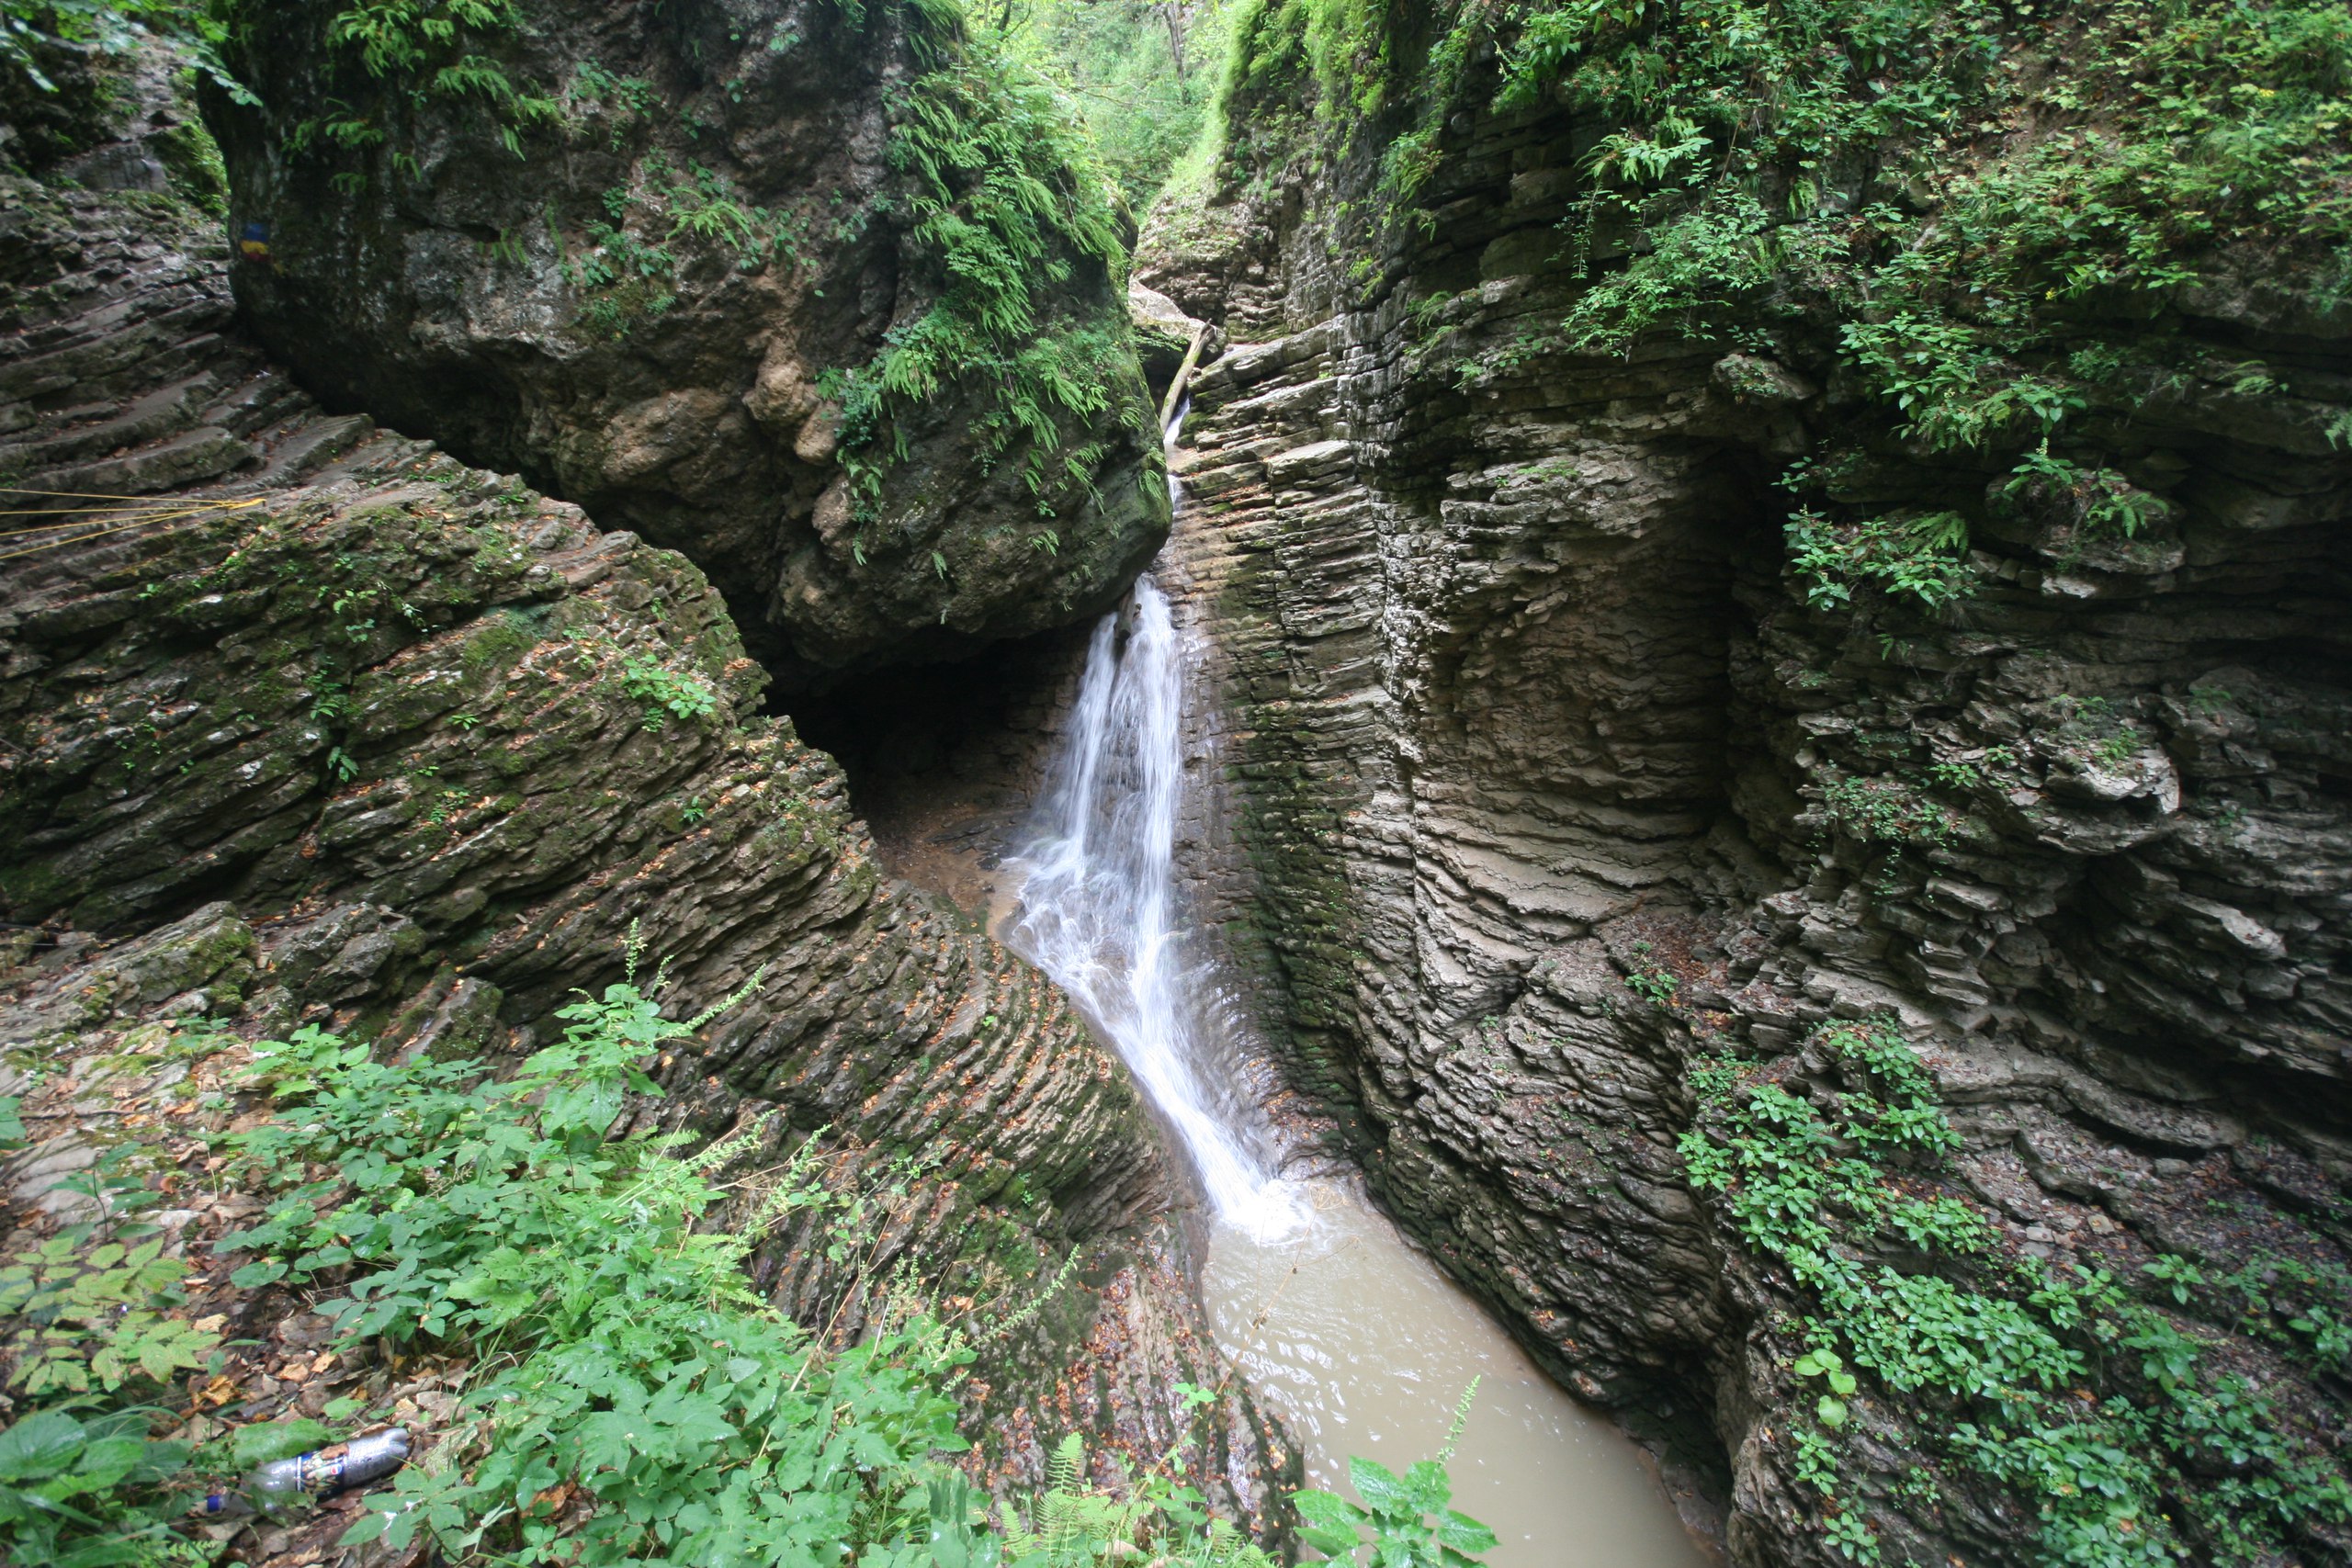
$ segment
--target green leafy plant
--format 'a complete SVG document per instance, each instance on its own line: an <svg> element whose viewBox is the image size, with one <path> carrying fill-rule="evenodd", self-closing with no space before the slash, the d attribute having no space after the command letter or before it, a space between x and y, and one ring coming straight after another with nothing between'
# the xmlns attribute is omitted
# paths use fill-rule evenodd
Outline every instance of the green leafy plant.
<svg viewBox="0 0 2352 1568"><path fill-rule="evenodd" d="M33 1411L0 1431L0 1541L12 1562L59 1568L95 1568L192 1560L175 1546L167 1522L177 1502L156 1485L183 1468L187 1445L149 1439L147 1412L133 1408L86 1416L53 1408Z"/></svg>
<svg viewBox="0 0 2352 1568"><path fill-rule="evenodd" d="M739 1229L706 1233L697 1224L723 1194L707 1174L748 1145L748 1135L682 1160L664 1152L673 1139L606 1140L626 1095L656 1092L641 1066L663 1043L692 1032L719 1010L680 1022L662 1018L652 987L637 986L632 977L560 1010L565 1033L501 1082L479 1062L392 1064L316 1028L255 1047L256 1076L290 1116L236 1137L235 1153L255 1171L299 1172L320 1161L335 1176L289 1187L258 1224L223 1243L259 1255L236 1276L247 1287L281 1280L344 1285L322 1305L345 1336L500 1346L497 1368L469 1393L458 1443L467 1463L411 1466L384 1506L364 1514L344 1539L404 1545L422 1530L455 1558L493 1553L511 1562L632 1562L655 1551L678 1561L820 1560L838 1544L895 1527L894 1485L929 1455L959 1448L943 1376L967 1352L934 1325L904 1316L860 1346L830 1354L756 1297L741 1264L769 1223L819 1199L804 1158L774 1174L767 1196ZM576 1492L592 1504L584 1522L548 1501Z"/></svg>
<svg viewBox="0 0 2352 1568"><path fill-rule="evenodd" d="M350 92L401 88L419 96L476 100L484 107L501 141L517 158L523 155L522 130L560 120L562 107L556 96L527 83L517 83L489 52L524 26L516 0L359 0L332 13L325 25L333 80ZM376 113L337 96L325 97L326 111L298 121L285 135L287 151L300 154L325 145L352 154L383 144L387 134ZM228 27L250 50L264 47L262 37L274 23L263 0L231 0ZM334 176L350 192L363 187L368 176L356 168Z"/></svg>
<svg viewBox="0 0 2352 1568"><path fill-rule="evenodd" d="M1845 1370L1842 1359L1833 1350L1823 1348L1811 1351L1795 1362L1792 1370L1801 1378L1823 1378L1828 1388L1816 1402L1815 1416L1823 1427L1833 1431L1844 1427L1848 1418L1848 1408L1844 1401L1855 1393L1859 1385L1853 1374Z"/></svg>
<svg viewBox="0 0 2352 1568"><path fill-rule="evenodd" d="M1296 1494L1295 1501L1302 1520L1301 1540L1336 1560L1369 1562L1377 1568L1474 1568L1474 1554L1493 1549L1498 1539L1487 1526L1451 1508L1451 1488L1446 1468L1464 1426L1479 1382L1475 1377L1460 1400L1447 1440L1435 1459L1418 1461L1400 1476L1376 1461L1356 1456L1349 1461L1349 1480L1361 1503L1313 1489Z"/></svg>
<svg viewBox="0 0 2352 1568"><path fill-rule="evenodd" d="M1052 85L1005 54L999 43L938 7L915 21L928 71L891 95L889 162L904 181L908 242L938 294L927 310L893 327L870 364L824 372L820 389L840 407L841 457L866 512L879 502L885 474L907 451L905 424L951 385L993 389L974 429L983 467L1022 451L1022 475L1045 513L1070 470L1053 462L1066 421L1091 421L1110 406L1117 378L1132 362L1123 322L1106 331L1057 313L1055 293L1085 265L1124 279L1125 255L1116 201L1073 113Z"/></svg>
<svg viewBox="0 0 2352 1568"><path fill-rule="evenodd" d="M2173 1563L2183 1544L2177 1512L2197 1539L2226 1543L2225 1558L2250 1562L2281 1548L2307 1520L2352 1525L2352 1485L2331 1455L2284 1427L2274 1406L2238 1374L2214 1367L2210 1347L2095 1269L2061 1280L2030 1260L2002 1259L1984 1220L1957 1198L1919 1194L1917 1175L1958 1144L1927 1076L1892 1020L1826 1024L1800 1052L1811 1093L1795 1094L1773 1074L1717 1058L1692 1068L1702 1117L1679 1145L1693 1186L1716 1197L1747 1245L1785 1269L1817 1308L1802 1325L1810 1345L1792 1371L1826 1385L1812 1410L1814 1433L1796 1435L1803 1475L1822 1495L1824 1540L1852 1561L1877 1562L1880 1549L1837 1458L1836 1437L1854 1421L1850 1399L1872 1378L1924 1421L1918 1436L1948 1462L2029 1505L2039 1517L2039 1561L2048 1564ZM2167 1263L2151 1273L2177 1300L2209 1282L2187 1263ZM1907 1268L1881 1260L1890 1230L1921 1256ZM2232 1479L2201 1479L2221 1465Z"/></svg>
<svg viewBox="0 0 2352 1568"><path fill-rule="evenodd" d="M1662 969L1639 969L1627 976L1626 985L1657 1007L1667 1008L1671 1006L1679 987L1679 982L1673 975Z"/></svg>
<svg viewBox="0 0 2352 1568"><path fill-rule="evenodd" d="M164 1239L136 1215L153 1201L125 1172L137 1148L119 1144L75 1184L98 1217L67 1225L0 1258L0 1350L16 1419L0 1432L0 1551L9 1561L78 1568L166 1562L175 1549L169 1524L183 1505L165 1484L187 1462L188 1444L153 1440L153 1399L178 1371L208 1364L220 1337L169 1313L182 1303L187 1264L164 1255ZM16 1098L0 1100L0 1150L20 1146L26 1137Z"/></svg>
<svg viewBox="0 0 2352 1568"><path fill-rule="evenodd" d="M1965 556L1969 536L1965 518L1948 512L1906 518L1879 517L1854 523L1835 523L1816 511L1802 507L1793 512L1785 526L1791 568L1804 586L1808 603L1817 610L1838 610L1851 604L1856 589L1869 584L1932 610L1965 596L1973 584Z"/></svg>
<svg viewBox="0 0 2352 1568"><path fill-rule="evenodd" d="M705 681L681 672L643 655L631 655L622 662L622 686L629 698L645 704L641 725L648 731L661 731L669 716L687 721L703 718L717 711L718 694Z"/></svg>

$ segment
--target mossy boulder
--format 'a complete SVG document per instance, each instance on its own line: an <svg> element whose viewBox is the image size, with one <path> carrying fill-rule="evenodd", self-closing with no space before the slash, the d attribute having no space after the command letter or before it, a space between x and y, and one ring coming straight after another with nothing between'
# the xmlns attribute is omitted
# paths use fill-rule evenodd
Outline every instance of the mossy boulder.
<svg viewBox="0 0 2352 1568"><path fill-rule="evenodd" d="M236 297L245 316L312 391L531 480L697 562L729 597L756 653L788 683L851 666L944 658L1098 614L1158 547L1168 524L1159 445L1125 313L1124 246L1133 228L1087 155L1055 127L1052 96L937 6L720 4L562 6L527 0L510 28L470 29L446 45L413 38L372 61L315 8L254 4L231 52L268 111L215 105L231 176Z"/></svg>

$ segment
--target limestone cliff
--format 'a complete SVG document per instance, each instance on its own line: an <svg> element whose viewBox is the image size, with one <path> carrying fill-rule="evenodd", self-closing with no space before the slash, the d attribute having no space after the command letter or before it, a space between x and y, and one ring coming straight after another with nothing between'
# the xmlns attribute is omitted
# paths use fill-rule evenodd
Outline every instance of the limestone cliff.
<svg viewBox="0 0 2352 1568"><path fill-rule="evenodd" d="M756 1259L760 1283L806 1321L854 1336L889 1280L920 1278L945 1309L1003 1315L971 1408L992 1461L1036 1476L1046 1445L1071 1427L1159 1447L1171 1436L1170 1382L1212 1376L1151 1230L1167 1172L1134 1089L1052 987L946 908L881 874L833 762L757 707L763 680L707 578L684 558L356 415L326 415L236 331L220 239L168 195L105 196L7 176L0 186L0 400L9 434L0 457L24 502L0 586L0 910L8 931L0 1018L34 1145L6 1166L12 1201L40 1197L119 1137L153 1135L176 1078L142 1077L130 1032L160 1019L276 1036L306 1022L448 1056L526 1050L573 990L617 979L631 937L662 970L673 1017L764 976L751 997L659 1066L667 1097L638 1113L702 1135L764 1125L755 1161L821 1132L831 1177L854 1188L914 1156L866 1255L843 1262L794 1230L774 1236ZM1228 1436L1246 1495L1262 1432L1245 1413ZM260 1380L243 1418L265 1418L295 1392ZM1053 1427L998 1427L997 1413L1047 1403ZM232 1092L199 1113L223 1125L241 1110Z"/></svg>
<svg viewBox="0 0 2352 1568"><path fill-rule="evenodd" d="M237 299L265 343L315 394L505 468L697 561L729 599L763 662L789 683L849 665L916 661L1071 622L1113 600L1166 531L1157 436L1126 333L1124 214L1047 91L965 38L960 18L908 5L525 6L444 41L388 16L383 36L344 33L315 7L242 6L232 51L267 111L215 106L232 183Z"/></svg>
<svg viewBox="0 0 2352 1568"><path fill-rule="evenodd" d="M1889 434L1823 324L1790 311L1770 349L1660 331L1613 352L1576 351L1558 327L1645 237L1606 231L1576 254L1610 123L1562 102L1497 107L1495 42L1473 45L1460 91L1350 137L1314 122L1317 87L1280 74L1304 8L1266 6L1244 23L1221 164L1148 221L1137 276L1233 339L1198 381L1179 470L1192 506L1173 554L1217 658L1248 872L1234 942L1261 954L1291 1074L1339 1123L1385 1201L1577 1389L1718 1468L1734 1562L2038 1562L2077 1481L1992 1475L1948 1435L1981 1407L1893 1371L1819 1419L1809 1347L1857 1352L1725 1194L1692 1179L1691 1154L1725 1147L1718 1059L1829 1114L1865 1089L1825 1025L1892 1017L1922 1053L1962 1144L1912 1180L1974 1209L1996 1264L1882 1239L1851 1255L1956 1290L2014 1269L2103 1269L2185 1335L2229 1399L2259 1387L2273 1449L2188 1440L2118 1529L2165 1532L2199 1561L2341 1562L2352 1545L2341 1503L2269 1517L2260 1548L2229 1534L2215 1499L2258 1475L2340 1488L2346 1367L2286 1322L2341 1303L2352 1156L2347 653L2346 378L2352 315L2222 266L2100 331L2161 346L2168 378L2109 389L2069 429L2092 462L2155 499L2128 539L1985 464ZM1936 612L1819 601L1783 538L1792 504L1775 476L1876 418L1838 485L1972 519L1967 595ZM1408 202L1384 143L1410 133L1423 156Z"/></svg>

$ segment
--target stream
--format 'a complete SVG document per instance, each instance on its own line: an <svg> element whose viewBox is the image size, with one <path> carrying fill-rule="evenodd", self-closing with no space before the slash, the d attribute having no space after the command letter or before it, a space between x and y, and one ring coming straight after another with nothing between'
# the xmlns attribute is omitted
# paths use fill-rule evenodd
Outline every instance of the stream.
<svg viewBox="0 0 2352 1568"><path fill-rule="evenodd" d="M1438 1453L1471 1379L1479 1382L1451 1467L1456 1507L1496 1530L1493 1568L1695 1568L1710 1560L1685 1530L1647 1460L1613 1426L1577 1404L1425 1256L1342 1182L1288 1180L1278 1173L1277 1144L1242 1071L1218 976L1186 940L1177 852L1184 773L1185 646L1165 594L1148 575L1094 631L1080 691L1025 855L1019 907L1003 937L1060 984L1119 1053L1190 1158L1213 1218L1202 1296L1222 1348L1302 1448L1310 1484L1343 1491L1349 1456L1374 1458L1396 1469Z"/></svg>

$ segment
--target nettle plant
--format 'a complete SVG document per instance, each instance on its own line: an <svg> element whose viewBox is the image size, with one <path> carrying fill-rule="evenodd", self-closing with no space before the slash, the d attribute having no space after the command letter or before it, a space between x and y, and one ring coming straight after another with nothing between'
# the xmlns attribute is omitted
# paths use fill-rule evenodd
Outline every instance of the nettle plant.
<svg viewBox="0 0 2352 1568"><path fill-rule="evenodd" d="M2225 1562L2266 1562L2285 1551L2328 1553L2328 1535L2352 1529L2352 1485L2324 1437L2304 1430L2222 1357L2221 1345L2102 1271L2081 1269L2063 1279L2034 1259L2009 1255L1980 1211L1939 1188L1935 1172L1959 1144L1925 1069L1892 1019L1825 1024L1794 1057L1762 1064L1703 1057L1690 1072L1700 1116L1679 1144L1692 1186L1713 1195L1747 1247L1783 1269L1812 1310L1789 1326L1808 1347L1789 1371L1812 1394L1809 1415L1791 1422L1795 1475L1821 1497L1824 1540L1849 1561L1877 1562L1883 1552L1871 1509L1895 1502L1930 1521L1951 1487L1991 1485L2030 1506L2038 1521L2039 1561L2056 1565L2175 1564L2196 1551ZM1860 1427L1936 1461L1901 1486L1863 1471L1847 1439ZM2327 1365L2329 1325L2296 1312L2274 1335L2317 1368ZM2178 1305L2194 1265L2161 1257L2145 1274Z"/></svg>
<svg viewBox="0 0 2352 1568"><path fill-rule="evenodd" d="M756 1243L786 1216L814 1210L830 1256L870 1250L888 1214L820 1178L820 1131L778 1168L718 1181L762 1141L763 1126L681 1157L677 1135L606 1135L628 1099L658 1093L643 1065L759 987L683 1021L661 1016L660 979L639 986L633 942L624 980L560 1010L563 1036L503 1077L483 1061L379 1060L378 1051L313 1028L253 1046L254 1083L269 1091L276 1119L227 1140L243 1168L279 1186L262 1222L220 1244L252 1257L232 1278L244 1288L295 1287L316 1299L348 1345L375 1340L472 1353L479 1363L458 1422L342 1538L403 1548L427 1536L449 1562L560 1565L837 1563L870 1568L1090 1568L1139 1551L1196 1568L1272 1568L1264 1553L1209 1512L1183 1474L1192 1427L1157 1464L1108 1488L1087 1483L1078 1438L1062 1444L1044 1492L991 1505L944 1461L964 1450L955 1397L975 1342L894 1287L860 1343L831 1348L760 1299L742 1266ZM1399 1565L1392 1543L1420 1540L1371 1492L1374 1548ZM1408 1477L1413 1497L1443 1496L1442 1472L1420 1465ZM1476 1551L1477 1528L1452 1515L1444 1539ZM1183 1390L1195 1412L1215 1404L1217 1391Z"/></svg>
<svg viewBox="0 0 2352 1568"><path fill-rule="evenodd" d="M844 1179L817 1130L776 1166L741 1173L766 1123L686 1156L677 1135L609 1134L629 1100L659 1093L644 1066L760 985L684 1021L662 1016L660 976L640 985L633 935L621 981L560 1010L560 1038L516 1064L401 1055L312 1027L250 1045L249 1086L266 1095L269 1119L216 1141L271 1201L258 1223L218 1244L244 1261L230 1278L243 1292L292 1292L333 1320L339 1352L368 1347L473 1360L461 1409L347 1528L345 1544L429 1545L452 1564L831 1564L876 1568L1092 1568L1142 1555L1176 1568L1273 1568L1265 1552L1210 1511L1186 1468L1223 1389L1177 1388L1189 1421L1156 1463L1090 1483L1079 1438L1064 1439L1038 1494L991 1499L958 1471L957 1394L978 1342L933 1316L905 1280L888 1280L858 1343L828 1345L762 1300L742 1266L754 1246L788 1216L834 1258L872 1258L906 1194L907 1157ZM81 1182L100 1215L0 1257L0 1356L13 1422L0 1428L0 1556L66 1568L212 1563L221 1550L184 1531L191 1495L334 1438L368 1414L364 1396L330 1402L325 1423L302 1419L240 1426L199 1446L169 1438L187 1412L169 1380L222 1367L219 1335L187 1322L186 1262L163 1256L136 1168L144 1152L121 1145ZM1463 1568L1493 1537L1449 1511L1442 1458L1396 1477L1375 1464L1353 1472L1363 1507L1311 1494L1299 1501L1346 1556L1357 1542L1389 1568ZM1001 1337L1075 1277L1076 1250L1028 1304L996 1316ZM0 1099L0 1150L23 1143L15 1100ZM208 1055L243 1043L209 1034L187 1048Z"/></svg>

